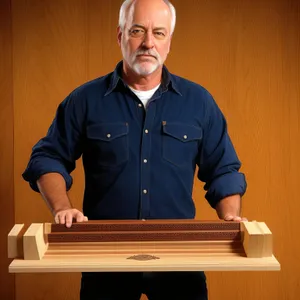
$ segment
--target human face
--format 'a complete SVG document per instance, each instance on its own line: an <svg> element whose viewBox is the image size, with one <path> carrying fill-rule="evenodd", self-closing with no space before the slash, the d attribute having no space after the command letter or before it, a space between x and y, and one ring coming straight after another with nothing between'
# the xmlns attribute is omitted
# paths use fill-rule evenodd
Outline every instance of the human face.
<svg viewBox="0 0 300 300"><path fill-rule="evenodd" d="M118 34L118 38L121 48L125 64L138 75L142 76L146 76L151 74L164 64L170 49L171 37L170 33L171 27L171 13L167 5L162 0L136 0L131 6L127 12L127 15L125 27L122 31L119 27Z"/></svg>

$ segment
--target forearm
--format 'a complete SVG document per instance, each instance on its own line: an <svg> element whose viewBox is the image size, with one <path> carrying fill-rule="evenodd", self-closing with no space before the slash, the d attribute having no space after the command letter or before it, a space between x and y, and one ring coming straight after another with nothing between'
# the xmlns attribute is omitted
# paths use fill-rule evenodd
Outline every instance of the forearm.
<svg viewBox="0 0 300 300"><path fill-rule="evenodd" d="M42 196L54 216L58 211L69 209L73 207L71 204L66 191L66 183L64 178L61 174L57 173L48 173L41 176L37 181L37 185Z"/></svg>
<svg viewBox="0 0 300 300"><path fill-rule="evenodd" d="M226 217L230 216L235 217L240 216L241 210L241 199L240 195L231 195L233 196L229 196L223 199L217 204L216 209L217 214L220 219L226 219Z"/></svg>

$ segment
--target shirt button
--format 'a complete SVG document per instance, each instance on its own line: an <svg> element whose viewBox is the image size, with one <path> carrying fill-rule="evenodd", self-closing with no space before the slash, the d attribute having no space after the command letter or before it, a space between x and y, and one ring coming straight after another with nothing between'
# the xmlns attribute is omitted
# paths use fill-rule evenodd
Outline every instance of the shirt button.
<svg viewBox="0 0 300 300"><path fill-rule="evenodd" d="M107 134L107 138L110 138L111 136L111 134Z"/></svg>
<svg viewBox="0 0 300 300"><path fill-rule="evenodd" d="M147 134L149 132L146 128L145 133Z"/></svg>
<svg viewBox="0 0 300 300"><path fill-rule="evenodd" d="M144 194L147 194L147 190L145 188L143 191Z"/></svg>
<svg viewBox="0 0 300 300"><path fill-rule="evenodd" d="M147 159L144 159L143 162L146 163L147 163Z"/></svg>
<svg viewBox="0 0 300 300"><path fill-rule="evenodd" d="M187 135L184 135L184 139L187 139Z"/></svg>
<svg viewBox="0 0 300 300"><path fill-rule="evenodd" d="M137 105L140 107L142 107L142 104L140 103Z"/></svg>

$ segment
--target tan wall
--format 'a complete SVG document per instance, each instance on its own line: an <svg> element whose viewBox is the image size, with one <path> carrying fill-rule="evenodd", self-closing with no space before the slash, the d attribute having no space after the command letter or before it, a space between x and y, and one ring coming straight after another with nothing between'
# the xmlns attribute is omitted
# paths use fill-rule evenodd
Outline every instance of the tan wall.
<svg viewBox="0 0 300 300"><path fill-rule="evenodd" d="M247 175L248 191L244 198L243 210L246 217L266 222L274 234L274 253L282 265L282 272L229 272L207 273L211 300L228 299L235 300L248 299L297 300L300 292L300 252L298 222L299 205L297 186L299 181L300 97L300 5L298 0L188 0L184 1L174 0L178 13L178 21L167 66L173 72L200 83L212 93L227 118L230 132L240 158L243 163L242 171ZM8 130L1 134L2 150L6 156L4 160L7 169L12 170L12 143L10 131L14 124L14 190L15 222L27 223L52 221L50 213L38 194L34 193L22 179L21 175L27 163L33 144L46 133L58 105L73 88L88 80L111 71L121 57L116 41L116 27L120 0L12 0L13 73L13 87L9 81L0 89L7 97L5 102L9 108L14 107L13 120L11 110L5 114L1 106L1 127L4 114ZM15 287L17 300L52 299L78 299L79 283L79 274L17 274ZM202 183L196 182L194 195L197 203L197 219L216 219L215 212L210 209L203 197ZM80 160L74 175L74 185L70 195L74 204L80 207L83 190L83 176ZM1 170L1 187L11 186L5 171ZM6 43L4 51L9 59L10 44ZM1 210L5 206L1 190ZM13 100L8 96L13 90ZM12 195L10 190L3 195Z"/></svg>

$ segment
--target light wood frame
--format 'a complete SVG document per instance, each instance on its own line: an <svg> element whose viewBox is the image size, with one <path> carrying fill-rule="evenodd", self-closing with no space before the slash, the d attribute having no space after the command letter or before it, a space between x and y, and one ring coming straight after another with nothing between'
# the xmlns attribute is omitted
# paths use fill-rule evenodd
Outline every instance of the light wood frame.
<svg viewBox="0 0 300 300"><path fill-rule="evenodd" d="M47 223L33 223L25 230L24 224L16 224L8 235L8 257L13 259L9 267L9 273L69 272L126 271L194 271L198 270L209 271L279 271L281 266L273 254L272 241L272 233L264 222L249 221L240 223L240 240L221 239L215 240L207 238L195 240L136 240L118 242L114 241L98 242L49 242L48 237L53 233L52 228L58 225ZM151 222L158 222L168 224L168 220L154 220L141 223L147 225ZM71 234L71 230L65 229L66 235ZM188 220L191 224L200 221ZM119 221L108 221L115 225ZM181 221L172 220L173 224ZM85 223L91 225L91 221Z"/></svg>

